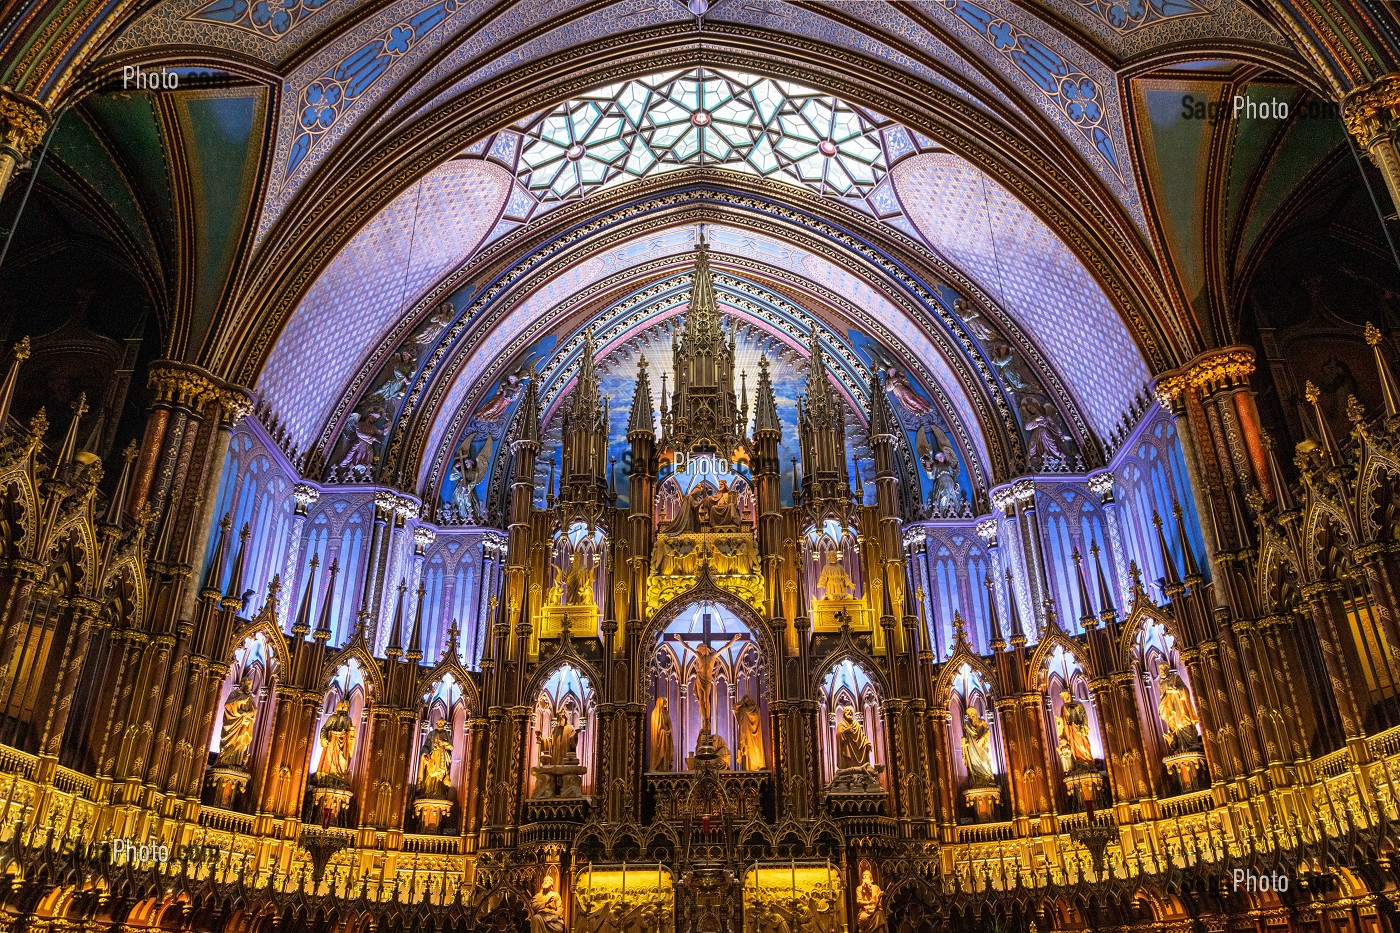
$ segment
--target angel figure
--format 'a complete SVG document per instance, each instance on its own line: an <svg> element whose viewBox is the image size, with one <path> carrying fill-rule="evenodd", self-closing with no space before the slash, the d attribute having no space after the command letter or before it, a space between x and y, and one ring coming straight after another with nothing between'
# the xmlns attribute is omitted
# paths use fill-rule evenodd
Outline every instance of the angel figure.
<svg viewBox="0 0 1400 933"><path fill-rule="evenodd" d="M499 382L493 395L484 401L472 417L474 421L485 423L494 422L504 414L514 399L522 389L524 380L518 373L510 373Z"/></svg>
<svg viewBox="0 0 1400 933"><path fill-rule="evenodd" d="M429 318L420 324L418 329L413 338L413 342L421 348L433 342L450 323L456 311L450 303L444 302L433 311Z"/></svg>
<svg viewBox="0 0 1400 933"><path fill-rule="evenodd" d="M929 503L935 515L947 517L961 514L966 503L966 495L958 481L959 463L955 449L949 437L936 426L920 427L916 439L916 452L927 476L933 481ZM929 432L939 447L935 453L930 443Z"/></svg>
<svg viewBox="0 0 1400 933"><path fill-rule="evenodd" d="M908 415L915 417L923 415L931 410L931 404L914 389L904 371L895 366L891 365L886 367L886 391L893 396Z"/></svg>
<svg viewBox="0 0 1400 933"><path fill-rule="evenodd" d="M379 440L380 432L374 422L378 419L375 411L367 412L364 416L359 411L350 413L342 436L348 440L349 446L347 452L337 465L337 471L345 478L365 478L372 469L374 461L374 446Z"/></svg>
<svg viewBox="0 0 1400 933"><path fill-rule="evenodd" d="M477 491L478 484L485 478L493 450L494 441L488 434L474 456L469 455L470 446L475 435L463 443L454 461L449 475L455 484L453 494L453 509L462 521L474 521L480 516L481 503Z"/></svg>

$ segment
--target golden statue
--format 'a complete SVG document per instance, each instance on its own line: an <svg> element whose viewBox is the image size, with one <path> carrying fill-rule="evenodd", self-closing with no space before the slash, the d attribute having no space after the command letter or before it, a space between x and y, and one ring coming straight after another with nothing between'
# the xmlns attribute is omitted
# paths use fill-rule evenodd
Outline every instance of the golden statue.
<svg viewBox="0 0 1400 933"><path fill-rule="evenodd" d="M837 727L837 766L842 770L864 768L870 767L873 747L860 723L855 720L853 707L843 706L841 714L841 719Z"/></svg>
<svg viewBox="0 0 1400 933"><path fill-rule="evenodd" d="M542 880L538 893L532 898L530 906L530 933L567 933L567 927L562 916L562 900L555 890L552 876L546 874Z"/></svg>
<svg viewBox="0 0 1400 933"><path fill-rule="evenodd" d="M1179 674L1166 663L1160 663L1158 669L1159 678L1158 683L1160 695L1158 705L1159 714L1166 727L1164 737L1172 750L1185 750L1199 745L1199 735L1196 730L1199 720L1194 710L1189 692Z"/></svg>
<svg viewBox="0 0 1400 933"><path fill-rule="evenodd" d="M444 719L438 717L433 728L427 731L420 747L417 788L420 798L447 798L450 790L450 771L452 760L452 739Z"/></svg>
<svg viewBox="0 0 1400 933"><path fill-rule="evenodd" d="M968 770L973 787L996 784L991 754L991 741L990 726L976 706L968 706L965 711L963 721L962 750L964 763Z"/></svg>
<svg viewBox="0 0 1400 933"><path fill-rule="evenodd" d="M250 678L245 674L230 693L225 703L218 761L219 767L241 768L245 767L253 737L253 732L257 714Z"/></svg>
<svg viewBox="0 0 1400 933"><path fill-rule="evenodd" d="M762 770L765 766L760 717L758 706L752 695L746 695L735 708L735 719L736 763L737 769L743 771Z"/></svg>
<svg viewBox="0 0 1400 933"><path fill-rule="evenodd" d="M665 697L658 697L651 718L651 771L664 772L673 770L674 750L672 725L669 711L669 700Z"/></svg>
<svg viewBox="0 0 1400 933"><path fill-rule="evenodd" d="M1061 691L1062 704L1057 724L1059 752L1062 766L1068 761L1067 774L1094 769L1094 757L1090 741L1087 714L1083 704L1068 691Z"/></svg>
<svg viewBox="0 0 1400 933"><path fill-rule="evenodd" d="M322 753L317 772L318 781L330 778L348 783L354 744L354 729L348 709L348 701L340 700L320 731Z"/></svg>
<svg viewBox="0 0 1400 933"><path fill-rule="evenodd" d="M857 933L884 933L888 929L883 902L883 893L880 887L874 882L869 869L864 869L861 874L861 882L856 891L855 898L858 907L857 926Z"/></svg>
<svg viewBox="0 0 1400 933"><path fill-rule="evenodd" d="M732 530L741 528L744 523L737 496L734 491L730 489L726 480L719 480L717 494L709 501L709 520L712 528L716 530Z"/></svg>
<svg viewBox="0 0 1400 933"><path fill-rule="evenodd" d="M828 550L826 554L826 562L819 577L818 585L822 590L824 599L852 599L855 594L855 587L840 559L840 554L834 550Z"/></svg>
<svg viewBox="0 0 1400 933"><path fill-rule="evenodd" d="M550 607L556 607L565 605L565 589L564 582L565 572L555 566L553 582L545 598L545 606Z"/></svg>
<svg viewBox="0 0 1400 933"><path fill-rule="evenodd" d="M594 591L594 582L596 571L596 563L586 560L579 560L577 553L570 556L570 565L565 582L567 606L596 606Z"/></svg>
<svg viewBox="0 0 1400 933"><path fill-rule="evenodd" d="M570 725L567 712L561 708L555 713L553 729L547 737L538 729L535 734L541 750L540 761L542 765L560 765L577 763L576 747L579 730Z"/></svg>

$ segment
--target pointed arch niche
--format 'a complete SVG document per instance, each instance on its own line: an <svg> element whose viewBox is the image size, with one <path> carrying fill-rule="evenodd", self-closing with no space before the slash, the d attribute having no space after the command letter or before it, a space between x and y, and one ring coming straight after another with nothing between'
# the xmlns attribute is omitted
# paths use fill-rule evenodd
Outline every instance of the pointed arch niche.
<svg viewBox="0 0 1400 933"><path fill-rule="evenodd" d="M594 777L595 723L596 696L590 680L577 666L567 662L557 667L544 679L535 695L528 736L529 756L526 772L527 795L534 798L536 783L540 779L535 770L540 763L541 743L539 736L547 738L552 734L554 721L561 710L567 715L569 724L576 732L576 752L578 761L588 769L581 777L583 795L588 796L592 792Z"/></svg>
<svg viewBox="0 0 1400 933"><path fill-rule="evenodd" d="M711 731L729 749L729 767L739 769L735 712L745 697L752 697L757 707L764 764L772 760L768 725L769 707L762 680L763 658L755 633L732 610L718 601L699 600L681 610L660 634L649 666L650 702L647 712L648 723L659 699L667 699L672 727L673 759L670 770L686 771L701 733L702 717L696 682L697 669L695 648L704 643L715 651L712 670L713 700ZM650 730L648 730L648 762L652 753Z"/></svg>
<svg viewBox="0 0 1400 933"><path fill-rule="evenodd" d="M966 797L967 792L995 787L1001 792L994 812L1000 812L1000 803L1010 801L1006 789L1006 765L1004 738L992 688L984 674L964 660L952 678L949 700L949 745L956 785L962 792L959 796L959 815L964 819L980 819ZM963 746L970 709L987 724L992 781L974 778L968 766Z"/></svg>
<svg viewBox="0 0 1400 933"><path fill-rule="evenodd" d="M1045 724L1051 771L1060 775L1061 805L1069 812L1075 812L1082 805L1080 797L1068 792L1066 778L1071 776L1062 765L1061 754L1057 751L1059 743L1059 724L1065 705L1063 695L1069 693L1083 706L1087 723L1088 740L1094 761L1094 772L1104 773L1105 754L1099 714L1090 690L1086 671L1077 657L1064 643L1057 643L1047 652L1041 670L1041 678L1045 699ZM1106 782L1099 780L1096 794L1106 805Z"/></svg>
<svg viewBox="0 0 1400 933"><path fill-rule="evenodd" d="M339 664L327 688L321 710L316 722L313 735L315 743L311 759L310 770L312 774L318 773L323 749L321 730L340 702L346 702L352 726L353 744L351 752L350 785L360 787L365 758L362 752L366 745L368 717L366 713L371 703L371 687L359 657L351 656Z"/></svg>
<svg viewBox="0 0 1400 933"><path fill-rule="evenodd" d="M1163 668L1169 678L1174 672L1185 688L1193 711L1198 710L1195 685L1191 681L1186 665L1181 662L1174 637L1159 619L1149 618L1145 620L1134 641L1131 655L1141 724L1148 761L1163 762L1166 757L1175 753L1204 751L1199 721L1195 726L1195 738L1174 743L1162 714ZM1163 767L1165 797L1200 789L1209 779L1203 755L1200 771L1191 771L1189 784L1184 784L1178 775Z"/></svg>
<svg viewBox="0 0 1400 933"><path fill-rule="evenodd" d="M463 685L451 670L444 672L432 682L424 693L410 764L409 785L414 788L418 786L422 747L426 736L441 719L452 738L452 762L448 777L451 798L458 806L457 812L461 813L468 765L469 739L467 724L470 714L467 697Z"/></svg>
<svg viewBox="0 0 1400 933"><path fill-rule="evenodd" d="M848 657L836 662L822 678L818 696L820 723L819 729L822 784L828 786L838 773L836 739L838 723L844 708L852 708L856 722L860 724L873 748L874 764L883 765L889 762L887 741L881 709L882 699L880 688L875 679L861 662ZM888 766L880 770L879 779L888 791Z"/></svg>

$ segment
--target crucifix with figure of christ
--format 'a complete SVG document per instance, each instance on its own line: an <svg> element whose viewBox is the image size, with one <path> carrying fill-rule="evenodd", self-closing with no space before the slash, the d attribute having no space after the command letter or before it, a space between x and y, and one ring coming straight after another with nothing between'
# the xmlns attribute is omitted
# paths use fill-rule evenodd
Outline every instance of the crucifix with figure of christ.
<svg viewBox="0 0 1400 933"><path fill-rule="evenodd" d="M717 649L712 644L716 637L725 634L714 630L712 613L703 612L701 631L697 633L673 634L670 637L684 653L681 659L683 668L688 655L693 654L695 658L696 697L699 703L702 719L701 733L710 733L713 702L713 669L715 658L737 642L747 639L743 633L736 634Z"/></svg>

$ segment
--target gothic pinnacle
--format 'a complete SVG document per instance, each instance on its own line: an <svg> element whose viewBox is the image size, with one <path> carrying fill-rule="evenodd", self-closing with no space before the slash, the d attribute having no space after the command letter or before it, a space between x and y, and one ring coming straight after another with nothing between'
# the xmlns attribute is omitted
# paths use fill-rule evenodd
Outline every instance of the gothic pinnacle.
<svg viewBox="0 0 1400 933"><path fill-rule="evenodd" d="M643 354L639 359L636 383L629 420L628 429L629 438L634 433L654 433L654 413L646 359Z"/></svg>

